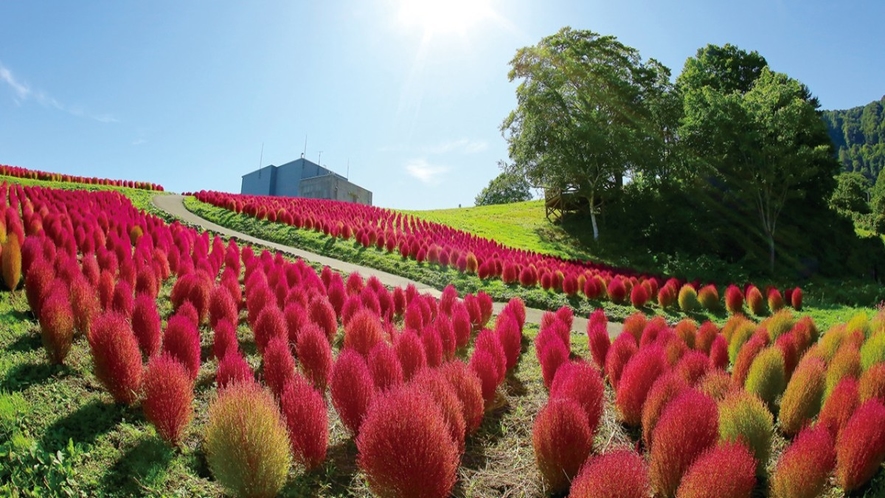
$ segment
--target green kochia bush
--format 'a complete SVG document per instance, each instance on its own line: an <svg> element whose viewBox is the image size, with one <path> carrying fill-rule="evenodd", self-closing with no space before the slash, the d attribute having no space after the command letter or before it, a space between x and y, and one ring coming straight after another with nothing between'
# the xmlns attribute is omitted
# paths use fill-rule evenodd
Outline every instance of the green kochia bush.
<svg viewBox="0 0 885 498"><path fill-rule="evenodd" d="M206 459L212 473L229 494L239 497L272 497L277 495L285 483L291 463L288 438L286 426L270 392L250 381L233 384L222 390L209 407L208 420L205 430Z"/></svg>
<svg viewBox="0 0 885 498"><path fill-rule="evenodd" d="M719 403L719 428L720 440L724 442L739 442L748 446L753 453L756 463L756 474L762 475L769 459L773 426L773 417L764 404L758 397L741 390L737 390L726 396L724 400Z"/></svg>
<svg viewBox="0 0 885 498"><path fill-rule="evenodd" d="M749 370L745 384L746 391L760 397L770 407L774 407L777 397L783 393L786 386L785 369L783 356L777 347L771 346L761 351L754 360Z"/></svg>
<svg viewBox="0 0 885 498"><path fill-rule="evenodd" d="M815 417L821 409L822 399L824 394L826 365L821 359L809 356L800 362L787 386L781 402L779 416L781 431L788 436L795 435Z"/></svg>

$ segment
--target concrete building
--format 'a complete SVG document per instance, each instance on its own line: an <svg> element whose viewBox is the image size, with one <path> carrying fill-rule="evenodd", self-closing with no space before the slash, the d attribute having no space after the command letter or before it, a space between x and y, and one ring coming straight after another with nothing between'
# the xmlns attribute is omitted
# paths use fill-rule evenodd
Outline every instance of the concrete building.
<svg viewBox="0 0 885 498"><path fill-rule="evenodd" d="M328 199L372 205L372 192L350 182L346 178L304 158L293 161L279 166L269 165L247 174L242 177L241 193L251 195L263 195Z"/></svg>

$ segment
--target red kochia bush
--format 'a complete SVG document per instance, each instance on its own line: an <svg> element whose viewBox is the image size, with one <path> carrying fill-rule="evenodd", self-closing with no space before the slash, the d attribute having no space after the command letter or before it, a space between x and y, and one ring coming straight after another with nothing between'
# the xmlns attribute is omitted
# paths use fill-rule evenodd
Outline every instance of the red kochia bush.
<svg viewBox="0 0 885 498"><path fill-rule="evenodd" d="M478 350L472 355L469 364L470 368L480 380L483 399L489 404L494 400L499 381L497 362L492 352L485 350Z"/></svg>
<svg viewBox="0 0 885 498"><path fill-rule="evenodd" d="M229 349L223 357L219 360L216 375L216 382L219 390L223 389L229 385L240 382L254 382L254 373L249 365L238 350L234 349Z"/></svg>
<svg viewBox="0 0 885 498"><path fill-rule="evenodd" d="M744 299L740 288L734 285L731 285L726 288L725 299L726 308L729 313L734 314L742 312Z"/></svg>
<svg viewBox="0 0 885 498"><path fill-rule="evenodd" d="M383 340L383 333L380 318L370 310L363 308L355 313L348 323L345 325L344 346L345 349L354 349L366 359L374 346Z"/></svg>
<svg viewBox="0 0 885 498"><path fill-rule="evenodd" d="M287 339L283 337L274 337L268 343L265 349L263 360L263 372L264 382L277 399L281 394L283 389L287 383L294 381L296 375L295 370L295 361L288 347Z"/></svg>
<svg viewBox="0 0 885 498"><path fill-rule="evenodd" d="M713 447L701 455L684 476L677 491L677 495L681 498L743 498L751 496L756 483L756 462L752 454L742 443L732 442Z"/></svg>
<svg viewBox="0 0 885 498"><path fill-rule="evenodd" d="M747 290L746 297L747 304L753 314L757 316L762 316L765 312L766 304L761 292L757 287L751 285Z"/></svg>
<svg viewBox="0 0 885 498"><path fill-rule="evenodd" d="M537 340L544 334L540 334L536 340L536 351L539 362L541 365L543 378L545 387L549 388L559 367L568 361L570 352L567 346L561 341L554 337L550 340L542 341Z"/></svg>
<svg viewBox="0 0 885 498"><path fill-rule="evenodd" d="M25 291L29 306L34 315L39 319L41 306L43 300L48 292L55 277L55 271L52 264L39 257L31 266L25 277Z"/></svg>
<svg viewBox="0 0 885 498"><path fill-rule="evenodd" d="M830 395L824 402L818 417L818 424L827 428L834 437L836 438L853 414L859 403L858 386L858 381L850 376L841 380L836 386Z"/></svg>
<svg viewBox="0 0 885 498"><path fill-rule="evenodd" d="M683 476L699 456L718 440L718 416L716 404L712 399L690 388L671 401L664 410L653 432L653 439L650 455L650 478L655 492L661 496L673 497Z"/></svg>
<svg viewBox="0 0 885 498"><path fill-rule="evenodd" d="M74 319L66 286L61 280L57 280L43 301L41 313L39 319L42 343L51 364L63 364L72 346L74 331Z"/></svg>
<svg viewBox="0 0 885 498"><path fill-rule="evenodd" d="M135 298L131 316L132 329L138 341L139 346L143 354L147 357L153 356L159 351L161 343L161 320L155 299L148 294L142 293Z"/></svg>
<svg viewBox="0 0 885 498"><path fill-rule="evenodd" d="M631 304L636 308L640 309L645 306L649 298L648 290L645 286L641 285L635 285L632 289L630 295Z"/></svg>
<svg viewBox="0 0 885 498"><path fill-rule="evenodd" d="M451 439L442 412L430 394L423 392L415 386L404 386L379 396L372 404L366 416L363 428L357 439L358 464L365 474L372 492L378 496L393 497L448 497L455 483L459 457L455 443Z"/></svg>
<svg viewBox="0 0 885 498"><path fill-rule="evenodd" d="M532 439L536 462L541 473L547 493L560 493L568 490L570 482L576 475L592 450L593 440L593 433L587 422L586 414L577 402L569 399L552 400L540 410L534 421Z"/></svg>
<svg viewBox="0 0 885 498"><path fill-rule="evenodd" d="M258 315L253 329L255 344L259 352L263 355L268 342L275 338L281 338L288 341L288 332L284 314L274 302L267 305Z"/></svg>
<svg viewBox="0 0 885 498"><path fill-rule="evenodd" d="M427 362L423 344L421 340L414 331L407 330L397 336L395 343L396 352L401 364L403 372L404 380L409 380L417 371L426 366Z"/></svg>
<svg viewBox="0 0 885 498"><path fill-rule="evenodd" d="M213 337L213 356L219 360L225 356L228 351L237 351L239 348L236 327L233 323L227 320L221 320L216 324Z"/></svg>
<svg viewBox="0 0 885 498"><path fill-rule="evenodd" d="M609 283L607 287L607 293L609 298L613 303L618 304L623 303L627 295L627 290L623 282L620 277L614 277Z"/></svg>
<svg viewBox="0 0 885 498"><path fill-rule="evenodd" d="M211 291L209 303L209 321L210 327L214 329L219 320L226 319L233 323L237 323L238 319L238 306L230 292L224 285L218 285Z"/></svg>
<svg viewBox="0 0 885 498"><path fill-rule="evenodd" d="M624 369L617 387L615 404L618 412L618 418L629 426L635 427L640 425L642 418L642 407L651 388L656 379L665 371L666 365L663 356L663 352L660 347L650 346L642 349L629 360Z"/></svg>
<svg viewBox="0 0 885 498"><path fill-rule="evenodd" d="M836 447L836 467L835 472L837 480L844 491L853 491L868 482L878 471L885 457L885 406L878 400L873 399L859 406L838 436Z"/></svg>
<svg viewBox="0 0 885 498"><path fill-rule="evenodd" d="M442 374L453 388L461 403L467 434L472 434L480 427L484 413L484 404L480 379L476 375L463 361L456 360L447 363L440 367Z"/></svg>
<svg viewBox="0 0 885 498"><path fill-rule="evenodd" d="M80 334L88 334L92 322L99 311L99 302L95 290L86 277L80 275L75 277L71 283L70 291L71 297L71 304L74 316L75 329Z"/></svg>
<svg viewBox="0 0 885 498"><path fill-rule="evenodd" d="M375 387L369 370L362 356L355 351L346 349L339 356L333 367L330 385L332 402L342 422L350 433L355 436L359 434L361 425L375 393Z"/></svg>
<svg viewBox="0 0 885 498"><path fill-rule="evenodd" d="M189 318L176 314L168 320L163 340L163 350L182 363L188 370L192 379L196 379L200 366L200 337L198 328Z"/></svg>
<svg viewBox="0 0 885 498"><path fill-rule="evenodd" d="M572 483L569 496L573 498L647 498L650 494L650 488L647 464L640 454L628 449L619 449L591 458L585 463Z"/></svg>
<svg viewBox="0 0 885 498"><path fill-rule="evenodd" d="M677 291L673 286L669 285L665 285L658 290L658 295L657 297L659 306L664 309L672 307L677 301Z"/></svg>
<svg viewBox="0 0 885 498"><path fill-rule="evenodd" d="M337 318L334 309L327 299L323 297L317 296L310 300L308 307L308 313L311 321L320 327L326 335L329 342L333 341L337 332Z"/></svg>
<svg viewBox="0 0 885 498"><path fill-rule="evenodd" d="M400 362L393 347L384 341L380 341L373 347L368 356L368 366L376 389L381 390L385 390L403 383L403 374Z"/></svg>
<svg viewBox="0 0 885 498"><path fill-rule="evenodd" d="M588 363L581 361L577 362L568 362L558 370L550 389L550 400L561 399L571 399L578 402L586 414L589 428L595 433L597 427L603 411L604 385L599 371Z"/></svg>
<svg viewBox="0 0 885 498"><path fill-rule="evenodd" d="M317 326L311 323L306 325L297 336L296 349L301 370L304 375L319 392L324 392L328 384L333 362L331 346L322 330Z"/></svg>
<svg viewBox="0 0 885 498"><path fill-rule="evenodd" d="M522 333L516 319L509 313L503 313L498 316L495 326L495 331L506 358L506 369L509 371L515 367L519 360L521 351Z"/></svg>
<svg viewBox="0 0 885 498"><path fill-rule="evenodd" d="M281 393L279 399L280 408L287 427L291 449L295 461L304 466L306 471L316 468L325 460L329 437L328 416L323 396L312 388L310 384L301 376L296 376L286 384Z"/></svg>
<svg viewBox="0 0 885 498"><path fill-rule="evenodd" d="M20 242L17 234L10 234L6 242L2 244L2 258L0 258L0 270L2 270L2 275L4 283L7 289L12 290L16 289L21 279L22 269L22 255Z"/></svg>
<svg viewBox="0 0 885 498"><path fill-rule="evenodd" d="M143 380L144 398L142 405L146 419L153 424L161 438L173 446L179 443L185 429L193 417L193 383L186 368L178 361L168 354L163 354L152 358L149 362Z"/></svg>
<svg viewBox="0 0 885 498"><path fill-rule="evenodd" d="M688 383L680 376L673 372L669 372L659 376L650 389L645 401L642 406L642 414L641 418L642 432L642 437L646 447L650 447L652 443L654 429L663 411L670 402L690 387Z"/></svg>
<svg viewBox="0 0 885 498"><path fill-rule="evenodd" d="M605 372L609 382L616 390L624 367L630 359L638 350L637 341L629 334L622 333L612 344L606 357Z"/></svg>
<svg viewBox="0 0 885 498"><path fill-rule="evenodd" d="M803 293L800 287L796 287L792 292L790 298L791 305L795 310L799 311L802 309Z"/></svg>
<svg viewBox="0 0 885 498"><path fill-rule="evenodd" d="M592 358L595 364L602 370L605 366L606 355L611 344L607 329L607 319L604 312L601 308L594 311L588 319L587 335Z"/></svg>
<svg viewBox="0 0 885 498"><path fill-rule="evenodd" d="M94 364L95 374L98 379L110 393L116 402L131 405L137 400L142 380L142 370L141 355L137 341L129 325L124 317L114 312L109 312L100 315L96 318L88 338Z"/></svg>
<svg viewBox="0 0 885 498"><path fill-rule="evenodd" d="M836 458L833 436L823 427L803 429L783 453L778 462L770 482L771 486L771 496L775 498L814 498L821 496L829 475L835 466Z"/></svg>
<svg viewBox="0 0 885 498"><path fill-rule="evenodd" d="M419 390L430 394L440 409L447 426L449 434L456 446L459 455L464 453L466 433L466 424L463 413L463 407L460 399L440 369L424 368L413 377L411 384Z"/></svg>

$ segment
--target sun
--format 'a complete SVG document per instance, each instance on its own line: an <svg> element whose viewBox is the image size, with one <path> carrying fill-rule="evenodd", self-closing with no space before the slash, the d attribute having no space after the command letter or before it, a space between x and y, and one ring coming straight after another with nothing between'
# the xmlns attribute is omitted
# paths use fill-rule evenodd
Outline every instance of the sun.
<svg viewBox="0 0 885 498"><path fill-rule="evenodd" d="M455 33L465 35L470 28L486 18L493 17L493 13L489 0L401 0L399 12L399 21L406 26L417 27L423 30L425 37L430 37L434 35Z"/></svg>

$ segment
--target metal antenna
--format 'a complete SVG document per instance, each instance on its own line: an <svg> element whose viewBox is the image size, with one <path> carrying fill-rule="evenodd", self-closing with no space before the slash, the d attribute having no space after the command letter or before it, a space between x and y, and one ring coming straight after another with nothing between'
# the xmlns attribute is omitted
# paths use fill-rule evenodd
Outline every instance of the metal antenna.
<svg viewBox="0 0 885 498"><path fill-rule="evenodd" d="M303 159L306 153L307 143L307 134L305 135L304 148L301 156Z"/></svg>
<svg viewBox="0 0 885 498"><path fill-rule="evenodd" d="M320 165L321 163L321 156L323 151L319 151L318 161L317 164Z"/></svg>
<svg viewBox="0 0 885 498"><path fill-rule="evenodd" d="M260 156L258 167L259 171L260 170L263 162L263 154L264 142L262 142Z"/></svg>

